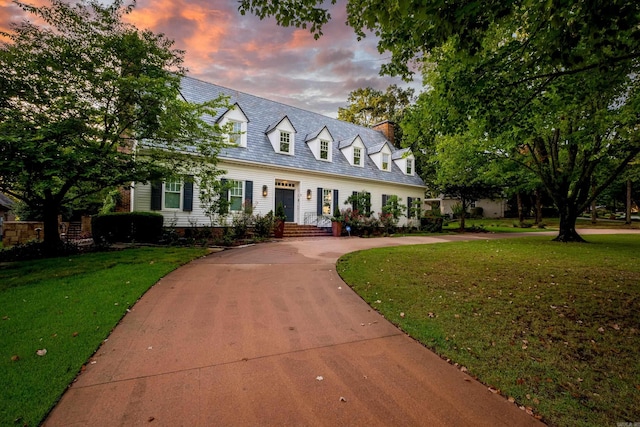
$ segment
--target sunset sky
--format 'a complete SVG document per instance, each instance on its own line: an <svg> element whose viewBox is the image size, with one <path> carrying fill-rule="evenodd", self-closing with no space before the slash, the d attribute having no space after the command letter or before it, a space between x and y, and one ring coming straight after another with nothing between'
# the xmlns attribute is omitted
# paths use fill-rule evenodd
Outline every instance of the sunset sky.
<svg viewBox="0 0 640 427"><path fill-rule="evenodd" d="M370 86L382 90L393 83L407 87L400 79L378 76L379 67L391 55L377 53L375 36L370 36L358 42L352 29L346 25L345 0L339 0L337 5L331 7L332 20L323 28L324 35L316 41L307 30L278 27L273 19L260 20L252 15L239 15L236 0L139 0L129 19L138 27L164 33L176 42L176 47L186 51L185 62L191 76L223 86L285 103L333 117L337 115L338 107L346 106L348 93L357 88ZM10 21L24 19L23 12L8 0L0 0L0 28L7 28ZM42 4L44 0L26 0L34 4ZM418 89L418 81L411 85Z"/></svg>

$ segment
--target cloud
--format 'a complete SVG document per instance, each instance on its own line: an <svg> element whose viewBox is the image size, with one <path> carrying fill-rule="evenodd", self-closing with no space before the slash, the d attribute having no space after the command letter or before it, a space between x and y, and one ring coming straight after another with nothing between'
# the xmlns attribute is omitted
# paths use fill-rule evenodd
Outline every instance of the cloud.
<svg viewBox="0 0 640 427"><path fill-rule="evenodd" d="M237 11L237 0L138 0L135 9L125 19L140 28L163 34L175 41L175 48L185 51L185 65L193 77L334 117L339 106L345 106L349 91L368 86L383 90L391 84L405 85L398 79L378 76L378 71L388 54L380 55L377 50L377 39L371 35L358 42L353 30L346 25L346 9L344 0L329 7L333 19L322 28L324 35L316 41L307 29L278 27L273 18L260 19L250 14L243 16ZM8 27L8 21L24 17L14 4L0 0L0 29ZM46 0L36 0L42 5Z"/></svg>

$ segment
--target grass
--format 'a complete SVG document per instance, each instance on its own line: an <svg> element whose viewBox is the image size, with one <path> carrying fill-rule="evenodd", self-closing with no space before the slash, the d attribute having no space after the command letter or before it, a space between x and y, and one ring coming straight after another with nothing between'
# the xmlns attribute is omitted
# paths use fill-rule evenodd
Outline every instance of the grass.
<svg viewBox="0 0 640 427"><path fill-rule="evenodd" d="M519 223L517 218L488 218L468 219L465 220L465 228L476 227L481 227L490 232L502 233L505 232L534 232L555 230L559 229L559 218L543 218L544 228L538 228L530 218L524 222L531 226L527 228L516 227ZM614 220L598 219L596 224L592 224L590 218L581 217L577 219L576 228L586 228L631 229L640 229L640 222L636 221L629 225L625 224L624 220ZM443 231L454 231L459 229L459 221L456 220L449 223L443 227Z"/></svg>
<svg viewBox="0 0 640 427"><path fill-rule="evenodd" d="M0 425L38 425L50 410L86 362L130 307L159 279L182 264L205 254L204 249L164 248L140 248L114 252L95 253L72 257L19 262L0 265L0 383L3 387L0 402ZM47 349L46 355L38 356L36 351Z"/></svg>
<svg viewBox="0 0 640 427"><path fill-rule="evenodd" d="M554 426L600 426L640 421L640 358L638 354L640 347L640 239L633 235L589 236L589 244L565 244L550 241L548 237L533 237L377 249L345 255L338 261L338 271L345 281L372 306L410 335L446 359L462 367L482 382Z"/></svg>

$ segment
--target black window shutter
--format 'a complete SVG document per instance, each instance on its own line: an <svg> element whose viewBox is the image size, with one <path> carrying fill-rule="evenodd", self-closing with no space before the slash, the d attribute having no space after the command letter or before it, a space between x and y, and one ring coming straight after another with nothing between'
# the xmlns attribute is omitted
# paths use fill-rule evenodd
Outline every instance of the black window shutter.
<svg viewBox="0 0 640 427"><path fill-rule="evenodd" d="M323 189L319 187L317 189L317 215L320 216L324 213L322 211L323 203Z"/></svg>
<svg viewBox="0 0 640 427"><path fill-rule="evenodd" d="M413 199L412 197L408 197L407 200L407 218L411 218L413 216L411 215L412 209L412 205Z"/></svg>
<svg viewBox="0 0 640 427"><path fill-rule="evenodd" d="M382 204L383 210L385 206L386 206L388 198L388 195L384 194L382 196Z"/></svg>
<svg viewBox="0 0 640 427"><path fill-rule="evenodd" d="M151 184L151 201L150 210L162 210L162 181L152 181Z"/></svg>
<svg viewBox="0 0 640 427"><path fill-rule="evenodd" d="M251 208L253 205L253 181L248 180L246 181L245 182L245 200Z"/></svg>
<svg viewBox="0 0 640 427"><path fill-rule="evenodd" d="M334 212L337 208L338 210L340 209L339 202L339 193L337 189L334 189L333 192L333 201L334 199L333 206L333 210ZM333 212L332 213L333 215Z"/></svg>
<svg viewBox="0 0 640 427"><path fill-rule="evenodd" d="M359 208L357 201L358 192L357 191L353 191L352 194L352 211L356 211L360 209Z"/></svg>
<svg viewBox="0 0 640 427"><path fill-rule="evenodd" d="M184 181L183 196L183 211L191 212L193 209L193 176L187 176Z"/></svg>
<svg viewBox="0 0 640 427"><path fill-rule="evenodd" d="M221 192L220 197L224 197L224 199L228 201L229 199L229 189L225 188L223 192ZM226 208L221 208L221 214L227 214L229 210L229 208L227 204ZM221 182L223 189L224 187L228 181L226 178L221 178Z"/></svg>

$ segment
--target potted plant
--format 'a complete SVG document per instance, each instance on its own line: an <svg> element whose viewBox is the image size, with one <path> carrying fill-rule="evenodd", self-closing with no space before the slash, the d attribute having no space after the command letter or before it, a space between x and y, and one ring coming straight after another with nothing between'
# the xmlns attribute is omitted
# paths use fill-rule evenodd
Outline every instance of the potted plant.
<svg viewBox="0 0 640 427"><path fill-rule="evenodd" d="M337 206L335 207L333 215L331 219L332 225L332 235L335 237L340 237L342 233L342 224L343 218L340 211Z"/></svg>
<svg viewBox="0 0 640 427"><path fill-rule="evenodd" d="M274 238L282 238L284 234L284 227L286 219L286 214L282 202L279 202L276 208L274 219Z"/></svg>

